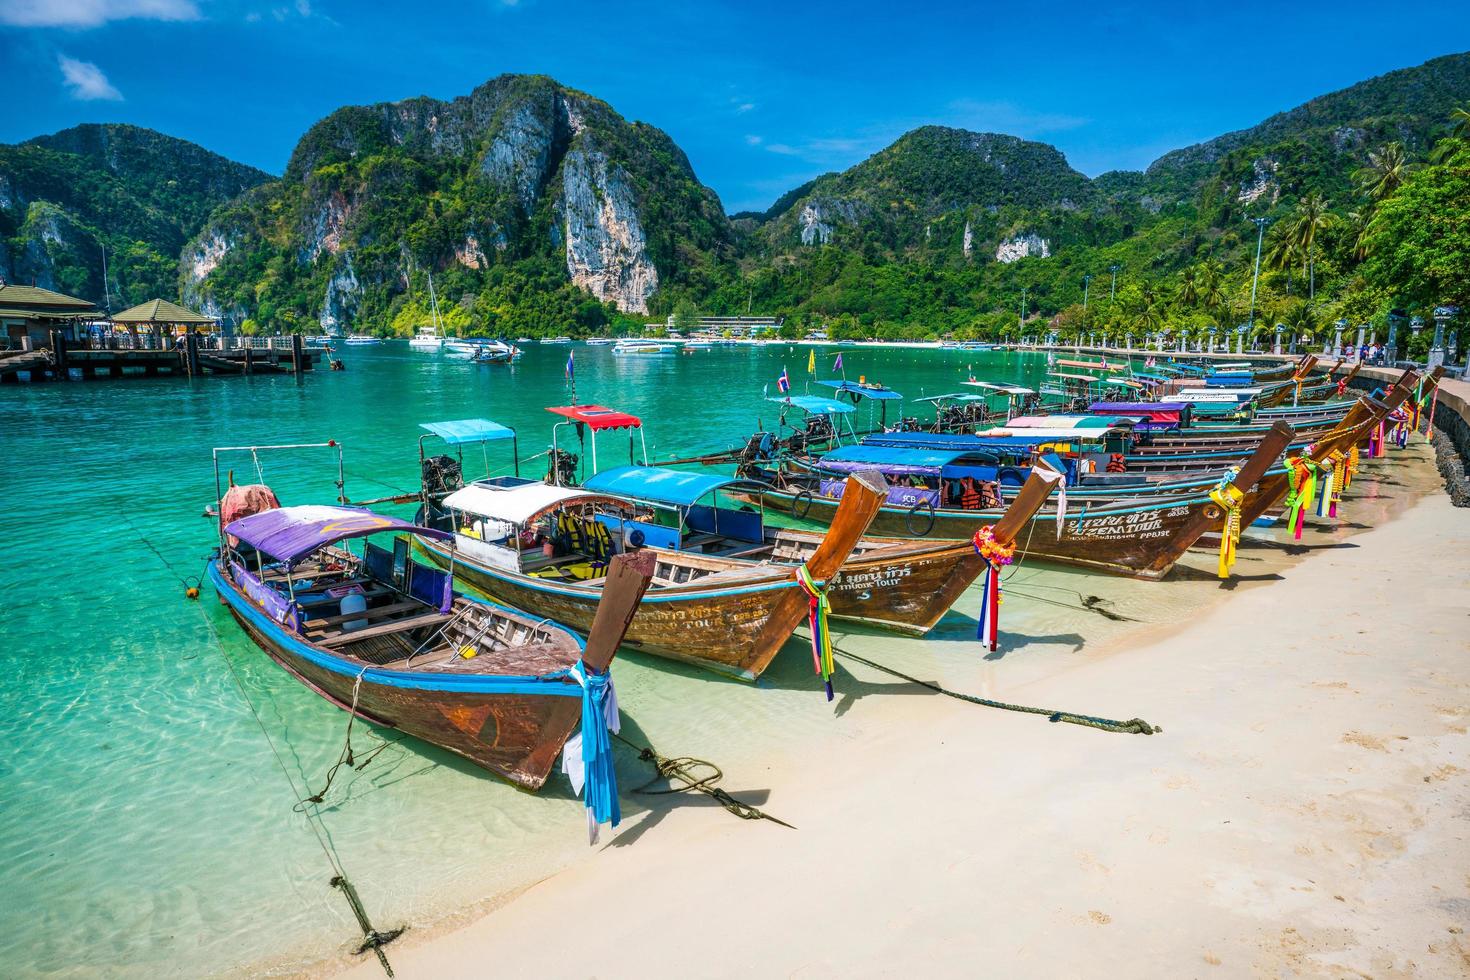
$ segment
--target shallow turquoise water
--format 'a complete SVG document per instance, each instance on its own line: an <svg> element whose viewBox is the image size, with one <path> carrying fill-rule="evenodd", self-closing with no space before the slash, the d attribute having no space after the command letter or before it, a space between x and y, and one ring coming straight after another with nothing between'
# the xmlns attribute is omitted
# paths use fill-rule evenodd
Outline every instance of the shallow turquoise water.
<svg viewBox="0 0 1470 980"><path fill-rule="evenodd" d="M9 975L194 975L289 968L345 955L357 931L344 902L326 883L330 871L232 674L234 669L294 780L317 789L340 748L347 717L290 679L247 640L206 589L200 603L185 601L180 576L197 576L214 539L201 510L212 498L211 446L340 440L346 447L347 492L357 499L415 487L418 422L483 415L518 428L522 457L544 449L554 419L543 406L566 403L565 347L533 346L518 366L478 366L396 345L347 351L348 371L304 378L141 379L1 388L0 594L6 598L0 664L0 862L7 892L0 906L0 959ZM323 810L325 826L378 926L425 925L588 857L579 806L558 776L539 796L519 792L446 754L412 740L390 746L361 771L340 776ZM856 737L869 722L861 702L896 691L885 678L843 675L835 708L824 704L798 639L759 685L742 684L629 654L615 666L628 734L665 752L715 759L727 768L727 787L761 804L760 767L825 739ZM841 635L838 642L966 690L999 693L1067 663L1126 626L1078 610L1078 591L1105 596L1118 611L1146 622L1204 599L1194 580L1148 585L1025 567L1017 570L1004 624L1010 651L984 658L973 640L975 596L967 596L926 641ZM643 415L652 456L662 458L730 444L776 414L761 395L785 366L799 391L805 387L806 348L724 349L673 358L614 358L608 349L576 346L578 397ZM880 379L912 397L954 390L969 368L988 380L1035 381L1045 368L1039 357L900 349L845 349L848 375ZM287 503L331 500L332 458L319 450L262 457L263 476ZM619 747L618 767L625 788L648 778L637 758ZM614 838L621 847L657 830L658 814ZM235 459L242 480L256 478L248 456ZM624 796L625 816L644 811L640 798ZM378 743L359 728L358 756Z"/></svg>

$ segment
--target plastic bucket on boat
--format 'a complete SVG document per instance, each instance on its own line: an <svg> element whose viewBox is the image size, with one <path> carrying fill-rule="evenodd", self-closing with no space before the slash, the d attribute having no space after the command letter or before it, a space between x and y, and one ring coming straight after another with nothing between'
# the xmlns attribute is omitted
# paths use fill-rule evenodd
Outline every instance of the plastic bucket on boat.
<svg viewBox="0 0 1470 980"><path fill-rule="evenodd" d="M367 605L366 596L360 593L354 593L343 597L340 604L340 612L344 615L365 612ZM351 632L363 629L369 625L366 618L343 621L342 628L344 632Z"/></svg>

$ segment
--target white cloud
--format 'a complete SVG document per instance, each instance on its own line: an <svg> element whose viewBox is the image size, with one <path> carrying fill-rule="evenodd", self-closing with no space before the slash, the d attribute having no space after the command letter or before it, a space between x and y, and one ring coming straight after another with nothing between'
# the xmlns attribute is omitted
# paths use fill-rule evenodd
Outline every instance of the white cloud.
<svg viewBox="0 0 1470 980"><path fill-rule="evenodd" d="M766 146L766 149L773 153L782 155L795 156L801 155L801 151L790 145L783 143L773 143Z"/></svg>
<svg viewBox="0 0 1470 980"><path fill-rule="evenodd" d="M749 102L740 103L736 108L736 113L743 114L752 111L757 108L756 104Z"/></svg>
<svg viewBox="0 0 1470 980"><path fill-rule="evenodd" d="M948 105L951 115L948 119L949 124L968 129L995 132L1029 138L1044 134L1076 129L1089 123L1087 118L1063 114L1032 111L1008 102L958 99Z"/></svg>
<svg viewBox="0 0 1470 980"><path fill-rule="evenodd" d="M124 96L113 86L99 67L93 63L77 60L64 55L58 55L58 63L64 78L73 98L84 101L101 100L121 101Z"/></svg>
<svg viewBox="0 0 1470 980"><path fill-rule="evenodd" d="M752 134L747 134L744 138L746 143L751 146L760 146L763 142L763 137Z"/></svg>
<svg viewBox="0 0 1470 980"><path fill-rule="evenodd" d="M25 27L59 27L82 28L99 26L112 21L132 19L179 21L200 19L200 12L194 0L0 0L0 24Z"/></svg>

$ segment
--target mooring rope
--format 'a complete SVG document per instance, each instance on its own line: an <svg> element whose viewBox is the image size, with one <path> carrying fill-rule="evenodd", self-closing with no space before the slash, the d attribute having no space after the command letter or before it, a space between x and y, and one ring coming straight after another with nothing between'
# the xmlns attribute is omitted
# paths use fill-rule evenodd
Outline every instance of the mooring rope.
<svg viewBox="0 0 1470 980"><path fill-rule="evenodd" d="M1048 716L1050 722L1065 722L1108 732L1150 735L1162 732L1162 728L1154 726L1139 718L1120 721L1088 715L1045 708L1022 705L979 697L947 689L933 682L920 679L840 648L833 648L838 656L849 659L955 699L983 706L1024 713Z"/></svg>
<svg viewBox="0 0 1470 980"><path fill-rule="evenodd" d="M728 811L744 820L767 820L791 829L797 829L792 825L763 811L755 806L736 799L723 789L715 785L723 778L723 771L711 762L690 757L665 758L661 756L650 747L642 746L615 732L613 737L639 752L639 758L654 765L656 774L653 779L630 792L643 795L667 795L692 791L706 794L718 802ZM672 783L678 781L684 784L663 789L653 789L653 785L665 781ZM700 769L707 770L706 774L700 775Z"/></svg>

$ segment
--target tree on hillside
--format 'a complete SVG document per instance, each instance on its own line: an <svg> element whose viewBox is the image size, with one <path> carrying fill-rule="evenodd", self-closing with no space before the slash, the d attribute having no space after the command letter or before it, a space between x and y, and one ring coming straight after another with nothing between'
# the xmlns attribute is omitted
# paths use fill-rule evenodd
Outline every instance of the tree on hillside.
<svg viewBox="0 0 1470 980"><path fill-rule="evenodd" d="M1300 200L1288 224L1286 233L1298 252L1305 256L1309 283L1309 299L1315 299L1315 254L1319 234L1333 226L1339 220L1328 208L1328 202L1319 192L1311 191Z"/></svg>
<svg viewBox="0 0 1470 980"><path fill-rule="evenodd" d="M1403 143L1394 141L1369 154L1369 164L1358 171L1356 175L1359 187L1372 204L1376 204L1389 196L1400 187L1411 170Z"/></svg>
<svg viewBox="0 0 1470 980"><path fill-rule="evenodd" d="M1200 296L1198 285L1198 270L1190 265L1179 272L1179 284L1176 296L1176 301L1181 308L1192 309L1199 304Z"/></svg>
<svg viewBox="0 0 1470 980"><path fill-rule="evenodd" d="M1458 151L1439 165L1427 167L1411 175L1400 190L1379 207L1368 232L1368 257L1363 270L1369 285L1427 306L1448 301L1470 307L1470 145L1461 144Z"/></svg>
<svg viewBox="0 0 1470 980"><path fill-rule="evenodd" d="M1449 116L1450 128L1448 135L1435 146L1430 156L1430 162L1436 164L1444 163L1457 152L1461 144L1470 139L1470 102L1455 109Z"/></svg>

